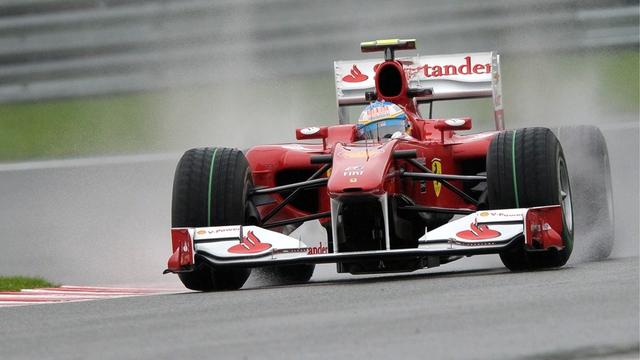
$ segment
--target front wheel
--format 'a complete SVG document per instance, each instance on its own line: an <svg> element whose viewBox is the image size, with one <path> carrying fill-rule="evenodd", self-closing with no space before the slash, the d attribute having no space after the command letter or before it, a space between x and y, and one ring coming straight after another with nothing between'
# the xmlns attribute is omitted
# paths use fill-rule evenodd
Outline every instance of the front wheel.
<svg viewBox="0 0 640 360"><path fill-rule="evenodd" d="M248 162L240 150L227 148L198 148L187 151L180 160L177 166L174 179L172 205L172 227L200 227L234 225L245 225L251 223L252 204L247 197L252 186L252 177ZM178 274L186 288L200 291L233 290L242 287L250 274L250 269L215 269L196 260L194 271Z"/></svg>
<svg viewBox="0 0 640 360"><path fill-rule="evenodd" d="M535 250L525 249L524 242L514 248L499 254L503 264L511 270L523 270L564 266L569 258L573 247L573 212L571 198L571 191L566 163L561 145L551 130L544 128L523 128L499 133L491 142L487 157L487 178L489 206L493 209L520 208L554 205L562 205L563 227L562 237L564 246L560 251L554 248L546 250Z"/></svg>
<svg viewBox="0 0 640 360"><path fill-rule="evenodd" d="M298 265L283 265L263 268L258 271L264 279L271 283L280 285L283 284L299 284L308 282L311 278L315 269L315 265L311 264L302 264Z"/></svg>

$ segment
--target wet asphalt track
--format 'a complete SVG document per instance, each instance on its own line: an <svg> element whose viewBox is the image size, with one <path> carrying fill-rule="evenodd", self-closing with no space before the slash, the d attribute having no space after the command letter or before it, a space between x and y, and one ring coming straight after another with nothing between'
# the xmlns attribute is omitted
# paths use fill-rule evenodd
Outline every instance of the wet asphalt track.
<svg viewBox="0 0 640 360"><path fill-rule="evenodd" d="M0 359L166 358L319 359L352 358L406 358L537 359L638 358L639 330L639 279L638 256L599 262L573 264L563 269L530 273L510 273L499 267L470 262L408 274L360 277L331 274L331 267L322 267L312 283L306 285L265 287L254 284L240 291L221 293L189 293L75 303L32 306L0 309Z"/></svg>
<svg viewBox="0 0 640 360"><path fill-rule="evenodd" d="M321 266L309 285L267 287L251 278L246 290L224 293L191 293L0 309L0 359L85 359L244 358L301 359L371 358L394 359L414 358L437 359L532 359L639 358L639 309L637 167L628 167L628 158L637 163L637 154L627 152L630 143L637 148L637 128L617 130L631 140L609 142L612 163L617 225L614 256L636 254L632 257L592 263L573 263L563 269L530 273L508 273L495 256L467 259L435 269L387 276L361 276L337 275L330 265ZM174 161L125 165L47 168L23 173L5 169L0 184L0 203L13 204L0 210L0 231L6 240L0 253L0 273L46 274L56 282L67 284L145 284L162 279L162 286L178 284L176 277L159 278L169 252L166 225L169 221L168 200ZM145 187L150 178L156 181Z"/></svg>

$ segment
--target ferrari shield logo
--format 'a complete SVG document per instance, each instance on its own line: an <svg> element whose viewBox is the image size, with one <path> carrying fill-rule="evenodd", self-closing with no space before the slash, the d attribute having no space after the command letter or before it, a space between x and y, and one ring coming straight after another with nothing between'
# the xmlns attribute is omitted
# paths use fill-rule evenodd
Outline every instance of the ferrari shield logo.
<svg viewBox="0 0 640 360"><path fill-rule="evenodd" d="M431 162L431 169L433 173L438 174L442 174L442 164L440 159L438 158L433 158ZM439 181L433 181L434 190L436 197L438 197L440 193L442 185Z"/></svg>

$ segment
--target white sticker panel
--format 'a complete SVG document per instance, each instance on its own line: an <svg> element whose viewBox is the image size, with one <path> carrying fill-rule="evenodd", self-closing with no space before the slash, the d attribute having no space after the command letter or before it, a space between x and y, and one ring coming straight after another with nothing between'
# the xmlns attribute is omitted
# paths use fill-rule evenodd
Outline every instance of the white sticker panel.
<svg viewBox="0 0 640 360"><path fill-rule="evenodd" d="M482 53L464 53L460 54L405 57L397 58L403 65L410 88L432 88L435 95L463 96L470 93L491 96L492 92L493 57L495 53L489 52ZM334 65L336 91L339 104L350 100L363 99L364 93L375 89L375 70L378 65L383 62L383 59L371 59L367 60L358 60L336 61Z"/></svg>
<svg viewBox="0 0 640 360"><path fill-rule="evenodd" d="M524 221L524 216L526 215L527 209L505 209L501 210L494 210L480 211L476 213L476 218L478 223L504 222L519 221Z"/></svg>
<svg viewBox="0 0 640 360"><path fill-rule="evenodd" d="M528 209L506 209L508 210L482 211L474 213L448 223L428 232L419 239L421 247L425 247L437 249L466 248L470 246L491 246L502 245L523 232L524 227L523 222L524 215ZM491 222L506 222L510 222L501 224Z"/></svg>
<svg viewBox="0 0 640 360"><path fill-rule="evenodd" d="M194 240L216 239L233 238L231 237L240 238L240 230L241 226L237 225L232 226L203 227L195 228L195 236Z"/></svg>
<svg viewBox="0 0 640 360"><path fill-rule="evenodd" d="M199 251L205 251L218 258L229 258L258 257L287 252L282 252L283 249L289 249L289 253L306 253L310 250L306 245L297 239L272 231L255 226L242 226L243 234L242 239L196 243L195 248Z"/></svg>

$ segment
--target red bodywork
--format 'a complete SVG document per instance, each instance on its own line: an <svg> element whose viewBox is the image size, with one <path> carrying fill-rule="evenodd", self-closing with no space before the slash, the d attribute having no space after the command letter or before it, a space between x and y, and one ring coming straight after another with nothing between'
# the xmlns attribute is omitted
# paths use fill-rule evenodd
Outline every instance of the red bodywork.
<svg viewBox="0 0 640 360"><path fill-rule="evenodd" d="M381 81L376 81L376 92L378 99L392 102L400 106L405 112L411 125L410 139L398 139L379 144L369 144L366 148L356 143L356 125L340 125L318 128L306 132L298 129L296 133L298 139L321 139L322 143L313 144L305 143L296 144L255 146L248 151L246 155L252 169L255 187L272 187L303 181L322 166L309 161L313 155L333 154L332 170L323 176L330 177L327 187L305 193L306 205L302 200L285 206L272 220L278 221L323 212L330 211L330 197L345 193L354 194L373 193L405 194L418 205L476 210L476 206L466 201L436 181L421 181L398 177L400 171L420 171L405 160L393 158L392 153L397 150L416 150L418 161L435 172L447 174L474 175L485 170L486 151L495 132L470 135L457 134L444 123L445 119L422 119L414 100L407 94L408 88L402 65L399 61L386 61L376 67L376 73L394 71L403 85L398 93L386 97ZM259 206L259 212L263 217L283 200L283 195L273 194L274 203ZM471 128L471 118L464 118L464 125L457 128L465 130ZM463 185L461 181L451 180L452 184L461 189Z"/></svg>
<svg viewBox="0 0 640 360"><path fill-rule="evenodd" d="M419 181L392 176L394 172L400 168L410 171L419 171L404 160L395 160L390 157L393 150L415 149L421 162L433 170L433 163L441 163L440 172L448 174L465 174L465 164L477 163L474 167L484 169L487 150L495 132L470 135L460 135L450 131L444 131L444 142L441 141L441 132L434 128L436 121L421 119L415 114L408 113L413 123L413 141L393 140L381 145L369 146L369 158L367 162L364 148L360 145L355 150L351 150L352 156L343 155L355 139L355 125L340 125L328 127L325 149L321 144L269 145L256 146L250 149L246 155L253 171L254 182L256 186L272 187L285 184L276 182L277 174L285 170L306 170L305 174L316 171L322 166L311 164L310 159L312 155L331 154L335 150L333 167L328 186L318 190L318 212L329 211L329 192L338 193L345 189L360 188L364 191L398 193L406 194L418 204L441 207L476 209L474 205L468 203L445 187L441 187L437 196L435 192L436 182L427 181L425 192L421 191ZM280 220L308 215L311 214L292 205L286 205L273 220ZM365 168L357 183L350 182L354 176L345 175L344 169L361 164ZM271 204L258 208L262 216L277 204ZM277 201L282 201L282 196L275 194L271 196ZM453 185L462 188L461 181L451 181ZM301 177L296 181L304 181Z"/></svg>
<svg viewBox="0 0 640 360"><path fill-rule="evenodd" d="M477 53L472 67L472 56L457 56L393 60L393 49L405 49L415 45L408 40L382 41L386 61L359 63L364 72L350 62L336 62L336 90L338 106L365 104L372 100L391 102L403 110L407 121L396 128L389 124L391 134L380 131L369 133L353 124L296 129L296 138L305 142L288 144L255 146L245 153L252 171L254 189L249 192L245 205L246 226L251 227L244 236L240 225L239 242L228 238L192 238L198 229L172 229L173 249L167 272L192 271L196 257L212 266L245 267L310 264L335 262L339 271L355 274L394 271L411 271L453 261L463 256L501 252L524 239L527 250L563 249L563 226L561 205L479 212L488 209L486 165L487 153L493 138L503 129L499 58L493 53ZM490 97L493 101L497 131L466 135L458 133L472 128L472 118L440 119L424 119L418 109L417 103L437 100ZM300 224L318 218L327 232L327 246L304 243L300 236L288 235ZM433 68L458 69L460 75L472 77L431 79L438 76L427 72L433 62ZM401 113L394 105L393 111L365 124L376 126ZM425 72L422 77L407 74L404 63L421 65ZM433 88L422 87L420 81L432 84ZM363 43L363 51L372 47L369 43ZM413 76L412 89L406 76ZM453 215L468 215L452 221Z"/></svg>
<svg viewBox="0 0 640 360"><path fill-rule="evenodd" d="M194 253L192 237L188 228L175 228L171 230L172 242L172 247L173 253L168 262L168 269L178 272L183 269L189 269L194 263Z"/></svg>

